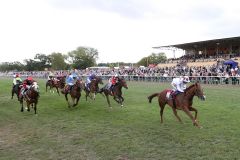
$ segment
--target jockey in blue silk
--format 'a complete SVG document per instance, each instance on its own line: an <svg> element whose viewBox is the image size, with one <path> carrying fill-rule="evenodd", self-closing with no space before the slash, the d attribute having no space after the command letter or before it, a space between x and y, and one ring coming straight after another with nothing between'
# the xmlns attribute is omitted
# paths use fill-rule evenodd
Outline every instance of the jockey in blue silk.
<svg viewBox="0 0 240 160"><path fill-rule="evenodd" d="M73 73L71 74L67 77L66 82L67 86L66 87L66 91L70 92L74 84L75 84L78 77L76 73Z"/></svg>
<svg viewBox="0 0 240 160"><path fill-rule="evenodd" d="M92 80L96 78L96 75L93 73L92 73L87 77L86 82L86 86L88 89L89 91L90 89L90 84Z"/></svg>

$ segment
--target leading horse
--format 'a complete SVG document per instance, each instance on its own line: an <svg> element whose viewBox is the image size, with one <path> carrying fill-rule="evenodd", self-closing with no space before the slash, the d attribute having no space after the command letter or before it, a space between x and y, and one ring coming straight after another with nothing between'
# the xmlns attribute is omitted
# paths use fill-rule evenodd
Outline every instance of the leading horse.
<svg viewBox="0 0 240 160"><path fill-rule="evenodd" d="M106 84L106 86L100 89L99 93L103 94L101 93L103 92L105 94L109 107L111 107L110 100L109 101L109 96L113 96L113 99L123 107L123 103L124 99L122 96L122 87L125 87L123 88L128 89L128 87L126 81L125 82L124 78L120 78L119 76L118 81L113 88L113 92L110 91L107 86L109 84Z"/></svg>
<svg viewBox="0 0 240 160"><path fill-rule="evenodd" d="M91 97L90 98L95 100L96 94L98 93L99 89L98 83L99 84L103 84L102 79L101 77L96 77L90 82L89 87L88 89L87 85L85 85L84 90L86 94L86 100L87 102L87 97ZM92 95L93 93L93 97Z"/></svg>
<svg viewBox="0 0 240 160"><path fill-rule="evenodd" d="M30 105L32 105L34 109L36 115L37 113L37 105L39 97L39 87L37 83L38 82L33 82L33 83L27 91L26 90L25 96L21 96L21 98L19 98L19 99L21 106L21 112L25 111L23 109L23 101L26 101L27 105L27 111L30 111Z"/></svg>
<svg viewBox="0 0 240 160"><path fill-rule="evenodd" d="M186 89L184 93L178 93L180 94L175 97L177 98L168 98L168 96L166 95L170 94L171 90L167 89L159 93L155 93L151 95L148 97L149 103L151 103L153 98L156 97L158 97L158 102L160 107L160 111L161 123L163 123L163 112L166 104L168 104L172 109L174 114L180 122L182 122L176 111L177 109L182 110L190 117L194 125L200 128L200 126L198 122L197 121L197 113L198 113L197 109L192 106L193 104L193 97L196 96L200 98L201 100L205 100L205 96L201 87L199 83L197 82L194 84L193 84ZM193 117L190 111L194 111L195 112L195 116ZM175 100L175 105L174 103Z"/></svg>
<svg viewBox="0 0 240 160"><path fill-rule="evenodd" d="M77 80L75 84L74 84L69 92L65 90L62 90L62 92L65 96L65 98L68 104L68 107L71 107L71 105L69 101L68 100L68 95L69 93L72 99L72 107L74 107L78 105L79 100L81 96L82 86L82 81L78 80Z"/></svg>

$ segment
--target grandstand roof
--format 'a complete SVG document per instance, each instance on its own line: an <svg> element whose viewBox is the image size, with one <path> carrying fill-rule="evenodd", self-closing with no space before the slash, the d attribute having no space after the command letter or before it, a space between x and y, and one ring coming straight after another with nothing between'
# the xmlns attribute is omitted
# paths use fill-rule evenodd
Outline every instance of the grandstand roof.
<svg viewBox="0 0 240 160"><path fill-rule="evenodd" d="M156 49L172 48L172 47L181 49L186 50L190 50L195 49L202 50L208 48L216 48L218 46L225 47L236 46L240 46L240 37L229 37L231 38L214 39L210 40L202 41L187 43L180 44L168 45L156 47L152 47Z"/></svg>

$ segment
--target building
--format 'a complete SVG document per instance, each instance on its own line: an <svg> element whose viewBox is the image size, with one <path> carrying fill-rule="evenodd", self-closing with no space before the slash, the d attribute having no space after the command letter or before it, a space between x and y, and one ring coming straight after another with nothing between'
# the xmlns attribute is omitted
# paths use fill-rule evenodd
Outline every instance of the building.
<svg viewBox="0 0 240 160"><path fill-rule="evenodd" d="M233 56L240 56L240 37L229 37L231 38L214 39L210 40L202 41L187 43L170 45L155 47L152 48L159 49L168 49L173 50L173 55L175 51L177 49L181 49L185 51L185 56L188 56L193 58L204 57L202 58L217 57L223 57L230 58Z"/></svg>

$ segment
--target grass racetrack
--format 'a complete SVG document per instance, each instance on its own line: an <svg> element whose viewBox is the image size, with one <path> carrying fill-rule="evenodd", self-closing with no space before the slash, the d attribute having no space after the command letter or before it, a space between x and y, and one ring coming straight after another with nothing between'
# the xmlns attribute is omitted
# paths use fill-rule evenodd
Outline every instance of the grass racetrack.
<svg viewBox="0 0 240 160"><path fill-rule="evenodd" d="M114 159L149 160L179 160L218 159L228 160L240 159L240 86L206 85L202 85L207 98L206 101L201 101L194 97L194 105L198 110L198 119L202 129L193 126L189 117L181 111L177 111L183 122L181 125L174 116L170 107L166 107L164 113L164 123L160 125L159 108L156 97L151 104L149 104L146 97L155 92L159 92L166 88L170 88L170 84L138 82L128 82L129 90L123 89L125 101L123 109L111 99L112 109L108 108L105 97L97 95L96 100L85 102L85 94L83 91L79 104L74 108L68 108L64 96L45 92L45 80L38 80L41 92L36 116L32 108L30 112L20 112L20 105L15 96L14 99L10 99L10 92L12 84L12 80L8 79L0 79L0 160L13 160L17 159L24 160L44 160L51 159L55 160L60 159L81 160L116 160Z"/></svg>

